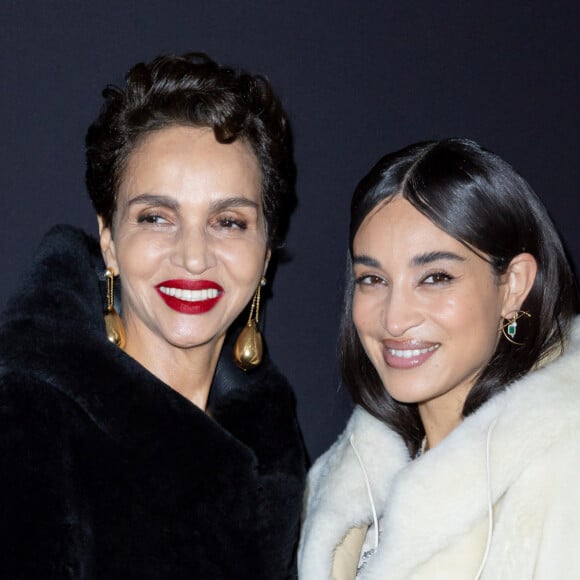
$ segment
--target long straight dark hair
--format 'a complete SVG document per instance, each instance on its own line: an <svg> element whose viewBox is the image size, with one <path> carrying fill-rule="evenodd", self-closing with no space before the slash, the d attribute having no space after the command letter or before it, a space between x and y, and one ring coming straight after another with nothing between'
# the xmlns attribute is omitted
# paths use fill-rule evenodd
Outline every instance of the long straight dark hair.
<svg viewBox="0 0 580 580"><path fill-rule="evenodd" d="M362 346L352 320L354 281L352 262L353 240L367 214L396 196L404 198L438 227L486 259L497 277L504 274L512 259L522 252L530 253L537 260L538 270L532 289L521 307L532 315L517 326L523 345L514 345L502 339L488 364L479 375L464 404L463 415L467 416L516 379L561 354L566 344L572 317L578 312L578 296L573 272L558 234L544 206L528 184L509 164L471 140L447 139L415 144L383 157L359 183L352 198L345 296L341 325L339 355L342 376L354 402L385 423L403 437L411 452L415 452L425 434L416 404L399 403L389 395Z"/></svg>

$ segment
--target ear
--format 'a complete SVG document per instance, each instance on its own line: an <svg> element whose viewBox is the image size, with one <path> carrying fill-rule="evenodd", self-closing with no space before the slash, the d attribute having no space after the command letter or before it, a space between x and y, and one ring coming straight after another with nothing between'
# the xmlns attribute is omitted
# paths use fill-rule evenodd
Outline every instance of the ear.
<svg viewBox="0 0 580 580"><path fill-rule="evenodd" d="M506 292L503 305L502 314L503 318L508 318L510 314L520 310L533 285L537 271L537 263L534 257L528 253L522 253L514 257L510 263L504 276L506 287Z"/></svg>
<svg viewBox="0 0 580 580"><path fill-rule="evenodd" d="M119 270L116 255L115 247L110 226L105 226L101 216L97 216L99 230L100 244L102 254L106 267L112 268L114 275L119 275Z"/></svg>

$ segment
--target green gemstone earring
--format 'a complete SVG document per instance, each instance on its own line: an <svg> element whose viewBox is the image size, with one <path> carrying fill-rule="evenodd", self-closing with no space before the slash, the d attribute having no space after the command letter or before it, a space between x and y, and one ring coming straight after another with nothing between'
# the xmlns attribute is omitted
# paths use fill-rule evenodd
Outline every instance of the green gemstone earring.
<svg viewBox="0 0 580 580"><path fill-rule="evenodd" d="M525 316L531 319L531 314L525 311L521 310L515 312L510 319L500 325L500 329L506 339L511 343L515 345L523 345L524 343L515 341L515 337L517 332L517 320Z"/></svg>

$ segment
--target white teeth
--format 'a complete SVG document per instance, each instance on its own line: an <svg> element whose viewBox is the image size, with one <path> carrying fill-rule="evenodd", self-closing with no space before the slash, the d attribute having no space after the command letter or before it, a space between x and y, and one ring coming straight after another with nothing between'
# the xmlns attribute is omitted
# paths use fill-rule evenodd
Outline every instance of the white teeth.
<svg viewBox="0 0 580 580"><path fill-rule="evenodd" d="M409 349L403 350L393 349L389 348L388 350L391 355L395 357L403 358L408 359L424 354L431 352L437 349L440 345L435 345L430 347L422 349Z"/></svg>
<svg viewBox="0 0 580 580"><path fill-rule="evenodd" d="M216 289L212 288L200 290L189 290L170 287L166 287L160 286L159 288L160 292L184 301L195 302L216 298L220 292Z"/></svg>

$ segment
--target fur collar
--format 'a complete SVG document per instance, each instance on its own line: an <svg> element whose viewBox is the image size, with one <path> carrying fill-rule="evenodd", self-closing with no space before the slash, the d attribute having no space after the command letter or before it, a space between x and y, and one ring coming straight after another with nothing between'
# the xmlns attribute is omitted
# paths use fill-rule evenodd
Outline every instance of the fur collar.
<svg viewBox="0 0 580 580"><path fill-rule="evenodd" d="M205 436L237 447L241 455L249 459L252 455L242 442L249 437L248 428L239 425L240 403L258 411L261 400L271 404L272 396L280 401L280 413L294 415L294 397L286 380L268 359L254 372L247 374L236 367L231 358L231 341L225 345L216 372L208 404L213 420L186 399L158 379L132 358L109 342L106 338L103 319L106 291L103 262L97 241L80 230L69 226L55 226L43 239L31 268L0 318L0 363L3 373L25 372L27 380L36 377L79 405L108 436L130 446L155 445L156 433L175 434L176 442L183 436L178 427L179 422L196 425L196 437ZM147 424L143 425L143 417L147 417ZM167 422L176 422L171 428Z"/></svg>
<svg viewBox="0 0 580 580"><path fill-rule="evenodd" d="M370 522L370 506L361 469L349 443L351 435L368 473L373 496L382 524L382 534L377 554L370 560L367 573L372 577L372 570L397 570L397 577L404 578L415 562L425 561L469 530L487 514L486 461L486 440L488 431L495 420L491 442L492 493L494 502L504 494L527 466L543 455L558 441L576 438L580 435L580 320L574 323L571 344L565 354L545 367L525 376L489 401L465 421L440 444L419 460L411 462L403 441L382 423L358 407L341 437L315 464L309 477L309 495L301 550L302 572L304 579L329 577L333 552L349 528Z"/></svg>
<svg viewBox="0 0 580 580"><path fill-rule="evenodd" d="M30 271L0 319L0 392L2 415L3 466L9 466L8 482L3 486L9 505L1 504L0 536L10 548L0 564L0 577L55 578L73 577L94 578L198 578L229 579L242 570L251 578L293 578L305 466L304 450L295 414L295 400L289 385L268 359L254 372L246 375L232 363L231 345L225 344L212 386L209 416L107 340L104 325L105 285L98 243L79 230L58 226L45 237Z"/></svg>

